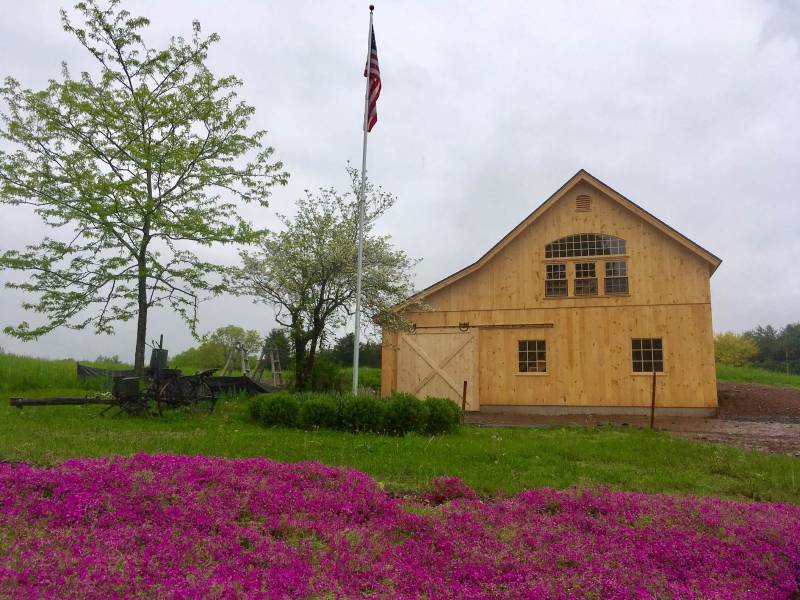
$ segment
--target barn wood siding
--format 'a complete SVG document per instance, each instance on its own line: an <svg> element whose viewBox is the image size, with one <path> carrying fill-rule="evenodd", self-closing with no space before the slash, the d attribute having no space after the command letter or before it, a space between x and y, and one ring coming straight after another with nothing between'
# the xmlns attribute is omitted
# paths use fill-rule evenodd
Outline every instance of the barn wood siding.
<svg viewBox="0 0 800 600"><path fill-rule="evenodd" d="M717 406L710 299L709 263L587 182L582 180L566 191L556 203L476 271L424 297L432 311L405 314L421 330L428 327L455 326L464 322L481 329L478 357L479 405L649 406L651 377L632 374L630 342L631 337L660 337L664 339L665 374L657 376L657 403L667 407L713 407ZM629 295L602 297L603 262L614 257L545 260L544 245L563 236L582 233L606 233L627 241ZM573 294L575 262L597 263L599 297L544 298L544 265L548 262L567 262L569 293ZM517 341L521 339L546 339L548 348L548 375L523 375L517 373ZM397 388L397 334L384 333L383 394ZM591 197L591 211L575 211L577 196ZM496 328L521 324L552 325L552 328Z"/></svg>

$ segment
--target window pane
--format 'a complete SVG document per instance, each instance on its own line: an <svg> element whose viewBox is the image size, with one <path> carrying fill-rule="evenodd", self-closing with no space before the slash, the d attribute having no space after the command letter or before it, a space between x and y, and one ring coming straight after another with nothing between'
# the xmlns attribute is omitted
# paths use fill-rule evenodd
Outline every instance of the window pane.
<svg viewBox="0 0 800 600"><path fill-rule="evenodd" d="M605 273L606 277L622 277L627 276L627 269L625 261L614 261L610 262L605 262Z"/></svg>
<svg viewBox="0 0 800 600"><path fill-rule="evenodd" d="M605 280L605 294L623 294L628 293L628 281L627 277L613 277L606 276Z"/></svg>
<svg viewBox="0 0 800 600"><path fill-rule="evenodd" d="M625 240L604 234L583 233L564 237L545 245L545 256L549 258L558 257L594 256L622 254L626 254L626 244Z"/></svg>
<svg viewBox="0 0 800 600"><path fill-rule="evenodd" d="M567 280L546 280L545 296L554 296L558 297L563 296L567 296Z"/></svg>
<svg viewBox="0 0 800 600"><path fill-rule="evenodd" d="M566 279L566 264L547 264L546 267L546 278L549 280L553 280Z"/></svg>
<svg viewBox="0 0 800 600"><path fill-rule="evenodd" d="M578 296L597 295L597 279L580 279L576 278L574 287L575 295Z"/></svg>

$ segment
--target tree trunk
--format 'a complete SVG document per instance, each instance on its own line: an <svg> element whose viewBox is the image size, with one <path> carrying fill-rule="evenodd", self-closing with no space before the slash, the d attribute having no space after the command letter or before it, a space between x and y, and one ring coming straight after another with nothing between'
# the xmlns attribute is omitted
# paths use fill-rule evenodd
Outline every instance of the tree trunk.
<svg viewBox="0 0 800 600"><path fill-rule="evenodd" d="M315 363L317 345L318 341L318 334L314 333L312 338L310 341L310 347L306 359L306 375L309 387L313 387L315 383L313 376L313 372Z"/></svg>
<svg viewBox="0 0 800 600"><path fill-rule="evenodd" d="M294 337L295 361L295 389L299 391L305 391L309 383L309 373L306 362L306 341L298 337Z"/></svg>
<svg viewBox="0 0 800 600"><path fill-rule="evenodd" d="M147 299L147 284L146 269L144 263L140 262L138 272L138 312L136 342L134 367L138 376L141 378L144 374L147 321L148 304Z"/></svg>

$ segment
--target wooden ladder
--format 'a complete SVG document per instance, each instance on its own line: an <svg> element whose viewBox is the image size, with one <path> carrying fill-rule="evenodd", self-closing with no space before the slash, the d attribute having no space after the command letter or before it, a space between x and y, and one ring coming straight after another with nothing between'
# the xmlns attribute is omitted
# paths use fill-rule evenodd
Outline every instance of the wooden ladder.
<svg viewBox="0 0 800 600"><path fill-rule="evenodd" d="M262 351L255 369L251 377L256 380L261 380L268 364L272 374L272 382L276 387L280 387L284 385L281 370L281 366L277 349L269 348L265 345Z"/></svg>
<svg viewBox="0 0 800 600"><path fill-rule="evenodd" d="M273 382L273 385L277 387L282 387L284 382L283 383L282 372L279 357L278 349L270 349L269 352Z"/></svg>

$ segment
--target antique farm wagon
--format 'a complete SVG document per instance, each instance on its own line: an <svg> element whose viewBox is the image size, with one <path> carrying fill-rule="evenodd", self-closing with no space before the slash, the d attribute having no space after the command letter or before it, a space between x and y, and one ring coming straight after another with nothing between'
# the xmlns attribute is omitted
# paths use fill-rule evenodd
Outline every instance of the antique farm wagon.
<svg viewBox="0 0 800 600"><path fill-rule="evenodd" d="M492 412L637 414L649 412L653 385L656 390L656 414L709 415L716 413L717 399L710 298L710 277L722 261L582 169L476 262L442 280L395 307L413 326L411 332L383 331L382 394L397 390L424 396L445 396L471 409Z"/></svg>

